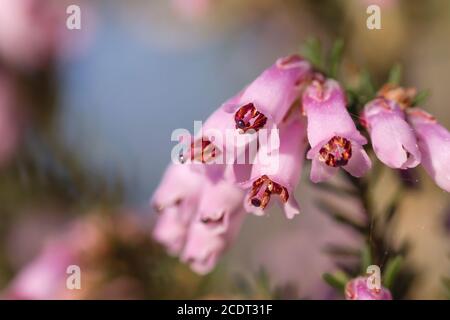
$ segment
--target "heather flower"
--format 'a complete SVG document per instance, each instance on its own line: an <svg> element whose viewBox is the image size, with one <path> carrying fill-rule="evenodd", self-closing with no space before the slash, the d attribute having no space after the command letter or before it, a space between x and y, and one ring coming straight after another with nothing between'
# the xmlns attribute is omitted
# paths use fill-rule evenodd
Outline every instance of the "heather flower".
<svg viewBox="0 0 450 320"><path fill-rule="evenodd" d="M169 207L158 217L156 224L153 230L153 238L165 247L170 255L176 255L180 253L185 243L187 233L190 221L189 216L183 213L183 208Z"/></svg>
<svg viewBox="0 0 450 320"><path fill-rule="evenodd" d="M9 62L27 67L34 67L47 63L54 52L57 44L60 39L60 31L65 29L64 12L64 7L54 1L24 0L8 0L2 1L0 13L0 55Z"/></svg>
<svg viewBox="0 0 450 320"><path fill-rule="evenodd" d="M76 255L72 248L64 242L58 243L54 242L47 245L41 254L21 271L17 277L13 280L6 293L6 298L13 299L32 299L36 300L53 299L58 296L62 296L66 288L66 279L67 277L66 270L69 265L76 264Z"/></svg>
<svg viewBox="0 0 450 320"><path fill-rule="evenodd" d="M163 212L166 208L174 206L174 207L178 207L182 205L186 208L191 207L195 211L195 206L201 186L203 176L190 169L190 167L179 164L171 164L167 169L160 184L152 197L151 203L154 209L158 212Z"/></svg>
<svg viewBox="0 0 450 320"><path fill-rule="evenodd" d="M238 135L235 131L235 125L233 120L221 105L215 112L213 112L207 119L200 129L200 131L195 138L190 138L190 145L180 153L179 159L181 163L225 164L230 162L233 163L238 151L243 150L245 146L245 139L238 139ZM234 105L240 98L240 93L226 101L223 105ZM231 136L226 135L231 133Z"/></svg>
<svg viewBox="0 0 450 320"><path fill-rule="evenodd" d="M325 81L314 80L305 90L302 101L304 111L308 119L307 134L311 148L307 155L307 159L312 159L311 178L312 182L321 182L331 177L341 167L356 177L361 177L370 169L371 165L370 159L362 146L367 143L367 139L360 134L346 108L346 100L344 91L335 80L329 79Z"/></svg>
<svg viewBox="0 0 450 320"><path fill-rule="evenodd" d="M194 215L202 221L210 226L223 224L225 219L236 212L242 210L243 191L235 185L224 180L217 182L206 179L203 182L202 190L198 194L197 202L195 208L195 214L192 208L187 208L182 203L178 206L171 206L164 210L157 220L153 233L154 239L164 245L170 254L177 255L181 252L186 242L186 239L190 225L194 218Z"/></svg>
<svg viewBox="0 0 450 320"><path fill-rule="evenodd" d="M165 246L170 254L175 255L181 251L184 245L187 232L190 223L197 209L199 199L202 188L203 176L190 169L189 167L179 164L171 164L166 171L162 180L151 201L155 210L160 213L153 231L153 238Z"/></svg>
<svg viewBox="0 0 450 320"><path fill-rule="evenodd" d="M270 128L280 123L284 118L293 104L299 97L301 85L310 78L312 70L311 66L307 61L296 55L292 55L277 60L275 64L268 68L249 85L243 91L239 100L235 103L228 103L223 106L224 110L230 113L234 113L235 126L242 134L252 130L257 131L263 127Z"/></svg>
<svg viewBox="0 0 450 320"><path fill-rule="evenodd" d="M368 277L358 277L348 282L345 288L345 294L346 300L392 300L392 296L389 290L383 287L379 289L374 288L372 289L367 286Z"/></svg>
<svg viewBox="0 0 450 320"><path fill-rule="evenodd" d="M202 221L207 224L220 223L227 217L232 215L242 210L244 195L244 191L235 184L231 183L226 180L221 180L216 183L209 181L205 181L203 189L199 203L197 212L201 220Z"/></svg>
<svg viewBox="0 0 450 320"><path fill-rule="evenodd" d="M405 120L405 115L398 104L395 101L382 98L378 98L371 101L365 106L363 114L363 122L370 134L372 145L376 155L383 163L392 168L406 169L415 167L420 163L421 155L413 130Z"/></svg>
<svg viewBox="0 0 450 320"><path fill-rule="evenodd" d="M420 151L422 155L422 164L429 175L433 178L437 185L448 192L450 192L450 172L449 168L450 160L450 133L446 128L439 124L433 116L419 108L414 108L409 110L408 111L408 120L412 125L415 131Z"/></svg>
<svg viewBox="0 0 450 320"><path fill-rule="evenodd" d="M205 221L199 214L193 221L190 227L185 247L181 256L181 260L189 265L196 272L200 274L205 274L209 272L213 269L221 255L235 238L243 222L244 214L243 210L239 210L231 214L228 212L216 221Z"/></svg>
<svg viewBox="0 0 450 320"><path fill-rule="evenodd" d="M300 208L294 196L294 191L300 179L306 144L305 138L306 134L305 120L303 116L296 116L288 123L283 125L280 129L280 143L279 150L270 152L263 146L259 149L256 162L253 166L251 176L251 180L242 186L251 188L245 200L245 207L248 212L253 212L261 216L271 201L272 195L276 197L283 208L287 217L291 218L300 212ZM263 161L263 156L267 157Z"/></svg>

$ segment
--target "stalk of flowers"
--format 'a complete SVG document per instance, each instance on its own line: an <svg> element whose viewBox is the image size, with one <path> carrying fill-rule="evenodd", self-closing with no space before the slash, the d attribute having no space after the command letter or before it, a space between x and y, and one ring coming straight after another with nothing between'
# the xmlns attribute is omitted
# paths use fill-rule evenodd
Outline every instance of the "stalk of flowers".
<svg viewBox="0 0 450 320"><path fill-rule="evenodd" d="M194 270L200 273L209 272L216 263L218 258L235 236L244 216L244 206L250 211L262 212L268 205L272 194L278 196L285 209L287 216L291 217L299 211L298 205L293 196L293 192L299 180L305 146L304 140L305 134L304 120L298 111L292 120L288 117L294 104L300 97L302 88L312 76L312 66L298 55L292 55L278 60L238 94L227 101L210 116L202 128L202 133L193 139L189 137L190 145L181 154L181 162L190 162L183 165L171 165L170 173L166 173L153 198L153 202L162 214L157 220L153 236L168 249L169 253L176 255L180 254L182 261L189 263ZM258 139L258 159L268 155L269 161L264 164L237 163L239 156L248 151L249 143L256 139L254 133L266 128L279 128L282 133L281 144L278 136L272 136L265 141ZM231 161L216 166L214 158L226 153L231 153ZM189 190L178 191L190 177L202 185L188 186ZM237 184L238 171L240 176L247 176L248 183ZM185 200L190 198L189 192L196 194L186 207ZM274 168L270 157L275 158L280 165ZM175 197L167 198L167 194L179 193L177 202ZM244 195L247 188L251 188L244 203ZM231 137L225 137L227 129L232 131ZM253 136L243 140L238 136ZM198 171L198 164L205 169ZM248 162L253 159L249 155ZM252 171L252 179L248 178ZM172 181L179 181L178 185Z"/></svg>

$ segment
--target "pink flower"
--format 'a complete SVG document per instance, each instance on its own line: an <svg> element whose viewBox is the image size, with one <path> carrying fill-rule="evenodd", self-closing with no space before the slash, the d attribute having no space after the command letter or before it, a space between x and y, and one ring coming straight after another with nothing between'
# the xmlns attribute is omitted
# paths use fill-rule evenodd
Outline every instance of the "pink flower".
<svg viewBox="0 0 450 320"><path fill-rule="evenodd" d="M64 242L58 243L54 242L47 245L42 253L19 273L13 281L7 291L7 298L14 299L31 299L35 300L50 299L55 299L55 297L63 296L63 293L66 289L67 267L73 264L77 264L78 259L71 246Z"/></svg>
<svg viewBox="0 0 450 320"><path fill-rule="evenodd" d="M306 145L305 137L306 133L305 120L303 116L295 116L291 121L280 128L280 145L279 150L272 150L270 153L265 146L261 146L258 152L256 162L253 166L251 176L251 180L242 186L251 188L245 200L245 207L247 211L260 215L264 214L264 210L269 204L272 196L276 196L283 208L287 217L291 218L300 212L299 206L293 194L296 187L300 179ZM261 157L266 155L266 160Z"/></svg>
<svg viewBox="0 0 450 320"><path fill-rule="evenodd" d="M364 109L363 120L370 134L374 150L377 156L383 163L392 168L406 169L415 167L420 163L421 155L413 130L405 120L405 115L398 104L392 100L381 98L377 98L368 103Z"/></svg>
<svg viewBox="0 0 450 320"><path fill-rule="evenodd" d="M153 238L164 246L170 255L178 255L182 250L185 243L190 221L189 216L183 213L183 208L169 207L158 217L156 224L153 230Z"/></svg>
<svg viewBox="0 0 450 320"><path fill-rule="evenodd" d="M392 296L389 290L383 287L377 290L376 288L372 289L367 287L367 283L368 277L358 277L348 282L345 288L345 294L346 300L392 300Z"/></svg>
<svg viewBox="0 0 450 320"><path fill-rule="evenodd" d="M204 221L200 215L195 218L190 227L185 247L181 256L181 260L189 265L196 272L200 274L205 274L210 272L215 266L221 255L235 238L243 222L244 214L242 210L239 210L231 214L227 212L220 220L214 221Z"/></svg>
<svg viewBox="0 0 450 320"><path fill-rule="evenodd" d="M166 170L160 184L154 194L151 200L151 204L156 211L161 212L165 210L166 208L174 206L176 207L182 204L187 204L188 208L191 204L194 208L201 188L203 176L190 169L190 167L179 164L171 164Z"/></svg>
<svg viewBox="0 0 450 320"><path fill-rule="evenodd" d="M449 168L450 160L450 133L446 128L439 124L433 116L418 108L408 109L408 119L415 131L417 138L420 151L422 155L422 164L429 175L433 178L437 185L448 192L450 192L450 172Z"/></svg>
<svg viewBox="0 0 450 320"><path fill-rule="evenodd" d="M27 67L34 67L46 63L53 54L60 38L60 33L65 27L64 15L65 13L65 7L56 2L48 1L43 2L38 0L4 0L1 5L0 16L0 54L9 62Z"/></svg>
<svg viewBox="0 0 450 320"><path fill-rule="evenodd" d="M326 180L336 173L340 166L355 177L361 177L370 169L371 165L370 159L362 146L367 143L367 139L360 134L355 125L346 108L346 100L344 91L335 80L329 79L323 82L315 79L305 90L302 100L304 111L308 119L307 132L308 138L311 148L307 155L307 159L312 159L311 180L316 183Z"/></svg>
<svg viewBox="0 0 450 320"><path fill-rule="evenodd" d="M310 64L299 56L294 55L278 59L275 64L266 70L251 83L248 87L244 89L240 98L236 103L230 103L223 106L224 110L230 113L234 113L235 126L240 132L244 133L250 130L257 131L264 127L269 128L281 122L293 104L298 98L300 94L300 86L309 78L312 71Z"/></svg>
<svg viewBox="0 0 450 320"><path fill-rule="evenodd" d="M242 189L226 180L215 183L206 180L199 204L197 213L191 224L188 232L184 249L181 255L181 261L188 263L195 272L202 274L208 273L213 269L221 255L235 237L241 225L244 216L242 204L243 204L244 193Z"/></svg>
<svg viewBox="0 0 450 320"><path fill-rule="evenodd" d="M164 176L151 201L154 208L160 214L153 231L153 237L167 248L168 252L173 255L177 255L183 248L188 228L197 209L198 203L202 188L203 177L192 170L187 166L179 164L173 164L168 167Z"/></svg>
<svg viewBox="0 0 450 320"><path fill-rule="evenodd" d="M185 137L190 139L190 145L180 155L180 162L185 163L208 163L206 164L217 163L222 164L229 163L233 163L238 151L242 152L245 147L244 139L239 139L238 135L235 130L235 123L228 113L224 111L223 105L235 105L239 100L241 95L239 94L228 100L220 107L208 117L201 127L195 138Z"/></svg>
<svg viewBox="0 0 450 320"><path fill-rule="evenodd" d="M243 207L244 191L235 184L231 183L226 180L221 180L217 183L206 180L204 186L201 196L197 212L200 219L207 224L221 223L227 217L232 215L237 212L242 211Z"/></svg>

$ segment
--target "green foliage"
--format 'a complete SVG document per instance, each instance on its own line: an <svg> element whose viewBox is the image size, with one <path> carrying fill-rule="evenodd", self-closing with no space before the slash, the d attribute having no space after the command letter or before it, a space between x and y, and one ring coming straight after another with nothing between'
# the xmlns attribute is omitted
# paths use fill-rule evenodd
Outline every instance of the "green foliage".
<svg viewBox="0 0 450 320"><path fill-rule="evenodd" d="M314 67L322 71L324 71L324 61L321 42L317 39L317 38L313 37L306 40L300 51L302 55L305 59L309 60Z"/></svg>
<svg viewBox="0 0 450 320"><path fill-rule="evenodd" d="M422 106L426 101L429 98L430 94L429 90L422 90L417 93L412 102L412 106Z"/></svg>
<svg viewBox="0 0 450 320"><path fill-rule="evenodd" d="M324 273L322 276L323 280L332 287L336 289L341 292L343 292L346 284L349 280L348 276L343 272L341 271L337 271L332 274L330 273Z"/></svg>
<svg viewBox="0 0 450 320"><path fill-rule="evenodd" d="M384 286L390 289L392 289L395 280L402 266L403 262L403 257L401 256L397 256L391 259L390 259L386 265L383 275L383 282Z"/></svg>
<svg viewBox="0 0 450 320"><path fill-rule="evenodd" d="M330 52L329 62L329 66L328 70L330 78L336 78L338 74L340 65L342 60L342 56L344 51L344 41L341 39L337 39L334 43L332 48Z"/></svg>
<svg viewBox="0 0 450 320"><path fill-rule="evenodd" d="M388 80L387 82L390 84L397 85L399 85L401 81L402 75L402 66L398 63L391 68L391 69L389 73Z"/></svg>

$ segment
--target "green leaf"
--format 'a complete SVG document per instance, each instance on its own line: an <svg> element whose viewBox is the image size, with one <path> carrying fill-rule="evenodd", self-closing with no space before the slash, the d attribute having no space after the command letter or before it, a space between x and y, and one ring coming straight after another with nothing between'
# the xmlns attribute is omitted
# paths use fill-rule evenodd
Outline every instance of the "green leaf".
<svg viewBox="0 0 450 320"><path fill-rule="evenodd" d="M322 210L323 212L327 214L337 222L349 226L353 228L361 233L365 234L367 230L366 226L365 226L359 222L350 217L345 213L340 210L340 209L329 203L326 200L322 199L318 201L317 200L317 204L318 208Z"/></svg>
<svg viewBox="0 0 450 320"><path fill-rule="evenodd" d="M348 277L345 273L341 271L338 271L333 274L328 273L324 273L322 276L323 280L332 287L343 292L345 288L346 283L349 281Z"/></svg>
<svg viewBox="0 0 450 320"><path fill-rule="evenodd" d="M344 41L341 39L337 39L334 43L330 53L330 58L329 73L330 77L335 78L336 78L339 70L340 63L341 63L344 46Z"/></svg>
<svg viewBox="0 0 450 320"><path fill-rule="evenodd" d="M429 90L422 90L417 93L412 102L412 106L414 106L423 105L424 103L428 98L430 94Z"/></svg>
<svg viewBox="0 0 450 320"><path fill-rule="evenodd" d="M361 72L360 77L360 82L359 89L361 97L360 101L362 105L371 100L375 97L376 92L375 85L374 85L372 77L367 69L363 69Z"/></svg>
<svg viewBox="0 0 450 320"><path fill-rule="evenodd" d="M399 85L401 80L402 74L402 66L398 63L391 68L388 78L388 83L395 85Z"/></svg>
<svg viewBox="0 0 450 320"><path fill-rule="evenodd" d="M269 275L268 274L264 268L261 268L257 274L257 279L256 277L257 282L257 286L259 294L270 296L271 292Z"/></svg>
<svg viewBox="0 0 450 320"><path fill-rule="evenodd" d="M323 62L323 58L322 47L320 42L317 38L313 37L306 40L301 50L301 55L302 53L303 57L310 61L313 65L315 67L321 70L323 70L324 65Z"/></svg>
<svg viewBox="0 0 450 320"><path fill-rule="evenodd" d="M386 288L391 289L396 277L402 266L403 262L403 257L401 256L397 256L394 258L389 260L385 268L383 278L383 283Z"/></svg>
<svg viewBox="0 0 450 320"><path fill-rule="evenodd" d="M362 249L360 255L361 253L361 272L362 274L366 274L367 272L367 268L371 265L373 264L372 259L372 254L371 250L370 245L366 243Z"/></svg>

